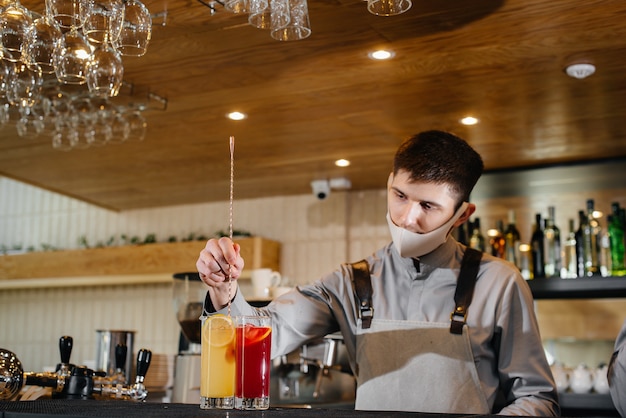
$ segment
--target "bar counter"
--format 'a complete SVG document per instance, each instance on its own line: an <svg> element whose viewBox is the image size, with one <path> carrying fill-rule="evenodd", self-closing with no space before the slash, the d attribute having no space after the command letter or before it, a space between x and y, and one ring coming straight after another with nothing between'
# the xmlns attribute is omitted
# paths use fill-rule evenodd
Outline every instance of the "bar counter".
<svg viewBox="0 0 626 418"><path fill-rule="evenodd" d="M272 407L268 410L262 411L224 410L201 410L198 405L188 404L138 402L107 400L78 400L45 399L33 401L0 401L0 418L57 418L61 417L84 418L96 417L117 418L196 418L219 417L234 418L238 417L291 418L329 418L405 417L432 418L472 417L496 417L496 415L474 415L384 411L356 411L352 409L330 408ZM569 416L591 416L585 413L578 413Z"/></svg>
<svg viewBox="0 0 626 418"><path fill-rule="evenodd" d="M0 418L17 418L78 417L82 418L93 417L122 418L163 418L250 417L265 417L270 418L279 417L290 418L306 417L343 418L360 417L380 417L399 416L433 418L461 417L465 415L379 411L356 411L349 409L298 408L274 407L264 411L220 410L201 410L198 405L188 404L156 403L145 402L141 403L124 401L60 400L44 399L46 400L0 402Z"/></svg>

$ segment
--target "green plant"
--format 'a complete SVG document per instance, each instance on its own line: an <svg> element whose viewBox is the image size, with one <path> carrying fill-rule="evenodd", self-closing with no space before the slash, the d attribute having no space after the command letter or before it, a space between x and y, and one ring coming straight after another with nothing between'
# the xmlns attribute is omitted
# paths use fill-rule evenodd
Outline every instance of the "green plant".
<svg viewBox="0 0 626 418"><path fill-rule="evenodd" d="M86 237L86 236L82 235L84 236L79 237L78 243L80 248L81 247L86 248L86 249L91 247L90 246Z"/></svg>

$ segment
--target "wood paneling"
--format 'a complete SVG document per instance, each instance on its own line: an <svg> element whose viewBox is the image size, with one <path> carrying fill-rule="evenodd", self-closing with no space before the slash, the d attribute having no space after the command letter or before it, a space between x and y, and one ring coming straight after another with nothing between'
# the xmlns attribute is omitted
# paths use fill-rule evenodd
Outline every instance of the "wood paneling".
<svg viewBox="0 0 626 418"><path fill-rule="evenodd" d="M222 200L228 198L228 137L235 134L235 198L267 197L310 193L310 180L346 175L357 190L383 188L394 150L404 138L419 131L434 128L454 131L467 139L483 155L488 169L539 165L626 156L626 137L624 124L626 81L623 73L626 62L626 3L618 0L594 1L488 0L480 3L455 0L440 2L414 2L412 9L400 16L378 17L369 14L362 0L321 0L308 2L313 35L304 41L277 42L267 32L247 26L245 16L229 14L218 5L215 15L198 0L144 0L154 15L167 10L166 26L155 25L149 52L142 58L124 58L125 80L134 86L133 95L125 88L115 102L147 103L148 132L145 141L66 152L52 150L49 134L33 139L19 138L14 127L17 116L0 129L0 174L110 208L120 210ZM579 60L596 63L598 72L584 81L564 76L563 66ZM397 57L387 63L367 60L367 52L379 46L394 49ZM233 123L223 116L233 109L249 113L247 120ZM150 91L168 99L167 111L145 98ZM470 113L482 121L475 127L462 127L457 121ZM22 5L42 13L43 1L23 0ZM345 169L335 168L332 161L347 157L353 164Z"/></svg>

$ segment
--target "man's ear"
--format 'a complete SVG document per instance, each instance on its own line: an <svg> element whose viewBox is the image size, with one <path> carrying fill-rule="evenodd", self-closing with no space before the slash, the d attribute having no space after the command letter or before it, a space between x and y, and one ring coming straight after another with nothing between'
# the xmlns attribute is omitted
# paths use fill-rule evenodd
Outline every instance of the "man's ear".
<svg viewBox="0 0 626 418"><path fill-rule="evenodd" d="M464 212L454 224L454 227L457 227L461 225L469 219L471 215L475 212L476 208L475 204L471 203L467 203L469 204Z"/></svg>

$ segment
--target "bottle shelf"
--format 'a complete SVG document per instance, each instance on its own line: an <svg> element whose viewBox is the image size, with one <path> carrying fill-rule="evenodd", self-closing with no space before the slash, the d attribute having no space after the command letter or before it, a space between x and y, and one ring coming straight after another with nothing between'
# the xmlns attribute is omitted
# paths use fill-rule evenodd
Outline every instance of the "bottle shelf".
<svg viewBox="0 0 626 418"><path fill-rule="evenodd" d="M535 299L578 299L601 298L626 298L626 277L607 277L593 276L573 279L549 278L541 278L529 280L528 283Z"/></svg>

